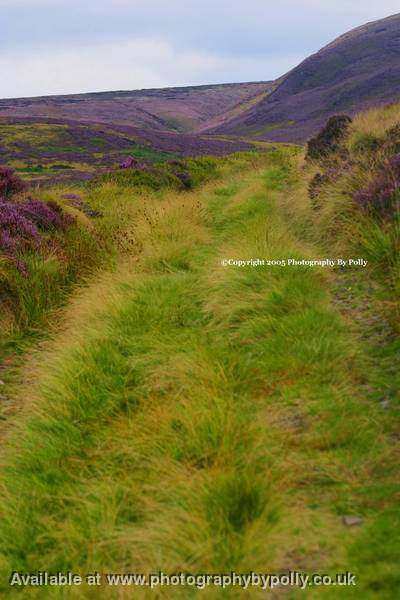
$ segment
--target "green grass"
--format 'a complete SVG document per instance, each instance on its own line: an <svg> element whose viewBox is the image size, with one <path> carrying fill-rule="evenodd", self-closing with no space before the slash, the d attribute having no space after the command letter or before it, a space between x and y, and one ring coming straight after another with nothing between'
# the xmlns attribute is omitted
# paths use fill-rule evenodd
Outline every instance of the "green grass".
<svg viewBox="0 0 400 600"><path fill-rule="evenodd" d="M361 391L360 382L374 381L376 391L395 374L383 370L374 342L366 349L332 304L332 279L325 272L304 268L247 268L221 267L222 258L313 257L319 250L299 234L299 219L288 222L283 201L292 182L288 150L261 157L238 156L221 163L211 158L193 162L191 172L196 183L211 177L219 180L195 192L139 192L127 206L127 187L111 181L89 191L94 200L113 199L105 219L112 232L126 210L118 269L100 276L74 296L63 314L62 330L32 357L26 368L30 387L22 386L18 397L30 397L10 431L2 458L0 543L3 596L17 595L6 584L11 569L88 572L231 572L278 572L285 568L311 572L354 571L362 579L354 597L389 600L396 588L398 546L389 526L398 518L393 497L396 464L389 415ZM69 589L69 598L131 598L133 590ZM65 598L62 589L27 588L18 592L21 598ZM200 593L207 598L248 598L246 591L210 589ZM363 526L350 529L341 524L342 514L360 514ZM168 589L151 594L146 588L134 590L135 598L171 597ZM200 591L174 587L173 598L198 598ZM294 592L293 598L320 598L332 590ZM385 565L376 570L376 556L388 557ZM266 593L254 588L250 597L264 598ZM396 348L387 349L389 362Z"/></svg>
<svg viewBox="0 0 400 600"><path fill-rule="evenodd" d="M49 174L52 172L49 168L41 166L43 165L38 165L36 166L15 168L16 172L20 174Z"/></svg>
<svg viewBox="0 0 400 600"><path fill-rule="evenodd" d="M68 161L69 167L73 166L79 170L93 171L101 166L105 167L104 158L115 160L115 165L119 164L126 155L131 155L147 163L159 163L180 158L181 154L172 152L164 152L136 142L131 137L131 146L127 147L127 140L126 135L109 129L108 134L113 137L105 139L97 126L82 126L74 127L63 125L37 123L32 125L22 124L0 124L0 135L5 153L4 158L7 162L14 165L19 173L24 176L34 176L39 175L44 177L57 175L55 168L51 168L49 156L52 155L55 161L60 154L77 155L78 161ZM36 157L37 161L44 165L31 166L32 157ZM77 137L80 133L85 134L81 142L77 141Z"/></svg>
<svg viewBox="0 0 400 600"><path fill-rule="evenodd" d="M164 123L168 128L178 132L186 132L193 131L194 128L199 125L198 119L189 117L177 116L173 114L169 113L159 113L159 117L161 117Z"/></svg>
<svg viewBox="0 0 400 600"><path fill-rule="evenodd" d="M295 121L289 120L288 121L284 121L270 124L266 125L259 125L243 128L242 133L248 136L260 136L265 134L276 129L287 127L289 127L295 124Z"/></svg>
<svg viewBox="0 0 400 600"><path fill-rule="evenodd" d="M170 160L178 159L182 156L180 154L171 152L164 152L150 147L144 146L136 145L122 151L118 154L132 156L140 160L151 163L155 163L164 162Z"/></svg>

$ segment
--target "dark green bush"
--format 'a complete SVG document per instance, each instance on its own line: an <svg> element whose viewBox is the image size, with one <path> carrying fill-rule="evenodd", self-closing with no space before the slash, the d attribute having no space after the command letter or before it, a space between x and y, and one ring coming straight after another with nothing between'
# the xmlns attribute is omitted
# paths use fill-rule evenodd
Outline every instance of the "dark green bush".
<svg viewBox="0 0 400 600"><path fill-rule="evenodd" d="M90 185L106 182L110 182L115 183L124 187L143 187L155 191L168 187L176 190L191 189L217 176L220 168L220 161L212 157L202 157L176 161L172 161L154 166L143 166L136 168L129 168L112 170L95 179Z"/></svg>
<svg viewBox="0 0 400 600"><path fill-rule="evenodd" d="M221 160L213 157L200 157L196 158L191 158L186 160L187 169L191 176L193 183L193 187L195 187L218 176L221 164Z"/></svg>
<svg viewBox="0 0 400 600"><path fill-rule="evenodd" d="M340 151L344 152L345 150L341 143L344 139L352 121L350 117L346 115L337 115L330 118L325 126L318 134L318 135L308 141L306 159L310 160L311 159L317 160L325 157L332 153Z"/></svg>
<svg viewBox="0 0 400 600"><path fill-rule="evenodd" d="M383 139L377 136L372 133L358 133L355 137L351 145L351 150L354 154L359 155L370 154L374 153L381 147L383 143Z"/></svg>
<svg viewBox="0 0 400 600"><path fill-rule="evenodd" d="M134 168L109 171L109 172L102 175L94 181L94 184L108 182L114 183L124 187L144 187L156 191L166 187L170 187L174 189L182 189L183 185L179 178L172 173L172 169L163 165L156 168Z"/></svg>

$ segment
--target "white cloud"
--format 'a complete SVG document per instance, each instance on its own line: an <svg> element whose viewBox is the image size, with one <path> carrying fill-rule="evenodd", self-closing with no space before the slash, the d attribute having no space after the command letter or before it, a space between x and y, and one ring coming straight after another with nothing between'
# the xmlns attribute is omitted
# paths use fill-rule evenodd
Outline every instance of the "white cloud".
<svg viewBox="0 0 400 600"><path fill-rule="evenodd" d="M246 73L248 80L271 78L278 76L298 63L301 57L291 56L257 61L249 58L240 60L219 57L204 53L177 51L171 43L162 38L144 38L131 41L113 43L86 45L76 48L66 48L53 52L41 51L34 54L4 55L0 57L0 69L3 81L7 82L7 97L16 97L124 89L126 90L144 88L235 81L238 73Z"/></svg>
<svg viewBox="0 0 400 600"><path fill-rule="evenodd" d="M171 53L169 45L161 40L155 39L143 39L115 44L96 44L58 50L54 52L41 51L35 54L14 56L12 55L0 57L0 69L3 79L7 81L7 97L16 97L28 95L43 95L61 93L73 93L106 89L131 89L139 87L155 87L167 85L168 81L163 75L160 67Z"/></svg>

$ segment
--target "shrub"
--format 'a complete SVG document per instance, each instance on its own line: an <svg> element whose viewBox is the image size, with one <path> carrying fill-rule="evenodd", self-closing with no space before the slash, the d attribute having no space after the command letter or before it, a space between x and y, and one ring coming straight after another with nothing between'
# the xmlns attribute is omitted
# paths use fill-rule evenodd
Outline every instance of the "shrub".
<svg viewBox="0 0 400 600"><path fill-rule="evenodd" d="M10 167L4 166L0 166L0 198L8 199L18 193L24 191L27 187L26 183L22 179L15 175L15 171Z"/></svg>
<svg viewBox="0 0 400 600"><path fill-rule="evenodd" d="M341 143L344 139L350 124L352 121L350 117L346 115L337 115L330 118L324 128L320 131L318 135L308 141L306 159L313 159L317 160L325 157L326 156L339 150L345 150Z"/></svg>
<svg viewBox="0 0 400 600"><path fill-rule="evenodd" d="M169 188L177 190L182 190L195 188L205 182L216 177L219 173L220 163L215 157L198 157L182 160L175 160L171 161L151 167L144 165L138 167L124 168L116 170L111 170L103 174L92 182L93 186L101 183L110 182L124 187L147 188L154 191L158 191L164 188Z"/></svg>
<svg viewBox="0 0 400 600"><path fill-rule="evenodd" d="M186 159L186 168L192 179L192 184L194 188L218 176L220 170L221 162L217 158L209 156L199 157Z"/></svg>
<svg viewBox="0 0 400 600"><path fill-rule="evenodd" d="M25 215L21 209L21 205L5 201L0 201L0 252L8 256L15 256L16 252L39 242L39 233L36 224Z"/></svg>
<svg viewBox="0 0 400 600"><path fill-rule="evenodd" d="M308 188L308 194L314 208L318 208L319 206L318 198L324 187L334 183L339 180L340 177L351 171L351 164L347 161L342 161L335 164L326 165L324 171L316 173L309 183Z"/></svg>
<svg viewBox="0 0 400 600"><path fill-rule="evenodd" d="M355 135L353 140L351 144L351 150L353 153L358 155L375 153L382 145L384 141L383 139L372 133L366 132L360 132Z"/></svg>
<svg viewBox="0 0 400 600"><path fill-rule="evenodd" d="M109 182L116 184L122 187L149 188L150 190L157 191L165 187L178 188L183 188L182 182L167 169L160 166L157 168L150 168L146 167L140 168L131 168L109 171L92 182L95 184Z"/></svg>
<svg viewBox="0 0 400 600"><path fill-rule="evenodd" d="M39 232L48 232L58 230L64 230L74 222L74 218L66 213L54 202L45 203L39 200L29 199L28 201L15 203L9 200L0 200L0 253L12 259L18 270L26 273L26 263L17 256L21 253L29 249L37 249L45 242Z"/></svg>
<svg viewBox="0 0 400 600"><path fill-rule="evenodd" d="M319 173L318 171L309 183L308 188L308 194L310 199L315 206L316 204L316 200L320 193L322 187L330 181L328 176L324 173Z"/></svg>
<svg viewBox="0 0 400 600"><path fill-rule="evenodd" d="M400 208L400 153L391 158L386 165L382 167L375 180L362 190L353 193L353 201L360 207L374 217L379 219L390 220L399 216Z"/></svg>
<svg viewBox="0 0 400 600"><path fill-rule="evenodd" d="M54 201L50 201L46 203L31 198L26 202L22 203L19 205L21 213L29 219L42 231L57 230L64 230L66 227L74 222L74 218L69 214L63 211L59 205Z"/></svg>
<svg viewBox="0 0 400 600"><path fill-rule="evenodd" d="M27 186L20 178L14 175L14 169L7 167L0 167L0 253L14 259L15 265L22 272L26 271L26 264L17 257L18 253L27 249L31 249L39 246L41 242L40 231L63 230L74 222L74 218L63 211L57 203L51 201L47 203L31 198L25 201L15 202L15 195L25 190Z"/></svg>
<svg viewBox="0 0 400 600"><path fill-rule="evenodd" d="M193 181L191 176L188 172L184 171L174 171L174 175L182 182L183 186L187 189L191 189L193 186Z"/></svg>
<svg viewBox="0 0 400 600"><path fill-rule="evenodd" d="M386 135L386 144L389 154L394 155L400 153L400 123L399 123L387 130Z"/></svg>

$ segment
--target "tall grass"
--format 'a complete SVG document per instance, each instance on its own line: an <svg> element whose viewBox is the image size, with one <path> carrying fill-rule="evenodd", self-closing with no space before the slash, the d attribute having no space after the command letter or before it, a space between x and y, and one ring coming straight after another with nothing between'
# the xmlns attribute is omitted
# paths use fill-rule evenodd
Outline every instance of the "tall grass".
<svg viewBox="0 0 400 600"><path fill-rule="evenodd" d="M378 471L389 453L375 406L365 404L355 386L361 368L354 359L357 346L330 305L325 274L306 268L235 269L221 266L220 259L308 255L308 248L299 241L281 217L279 203L289 181L286 160L274 156L267 170L259 166L251 175L239 172L198 192L143 199L128 233L142 250L138 254L126 252L120 267L76 294L66 311L63 328L32 360L30 370L36 385L21 391L27 405L10 432L2 459L0 540L2 583L12 569L89 572L171 572L278 571L288 567L315 570L334 568L354 534L344 529L339 516L355 509L368 519L377 509L376 490L387 477ZM91 588L68 589L68 598L131 598L132 590ZM62 598L62 588L19 589L21 598ZM146 588L134 590L135 598L172 598L170 588L151 592ZM200 591L174 588L173 598L198 597ZM221 598L221 590L211 588L200 593L206 598ZM243 590L227 590L223 597L249 597ZM265 592L254 589L250 597L265 597ZM5 597L16 592L3 584Z"/></svg>
<svg viewBox="0 0 400 600"><path fill-rule="evenodd" d="M170 189L176 191L186 188L175 172L183 171L191 187L198 187L210 180L219 178L222 173L265 161L265 157L244 153L225 159L206 157L178 161L177 165L171 164L161 165L142 170L130 169L111 172L84 186L70 189L58 187L48 190L35 190L35 196L47 202L56 200L59 205L77 218L77 224L61 234L52 235L49 244L43 244L40 250L22 252L19 258L27 264L27 273L20 273L12 261L2 258L0 276L0 330L3 335L19 335L24 332L42 329L51 316L52 311L64 303L74 285L85 280L99 268L111 267L116 257L122 252L141 251L135 240L129 236L128 231L144 196L156 198ZM84 203L101 214L101 218L91 219L62 197L67 194L78 193Z"/></svg>
<svg viewBox="0 0 400 600"><path fill-rule="evenodd" d="M392 105L373 109L355 116L340 153L334 152L318 161L308 161L306 167L302 161L297 165L297 181L283 203L288 217L301 236L315 242L329 254L346 258L363 257L369 262L367 271L374 282L380 286L383 302L388 308L387 314L396 330L400 328L399 290L400 248L399 212L396 208L396 198L391 199L392 209L385 214L378 202L379 193L388 195L392 186L394 195L399 196L398 178L393 168L392 163L400 148L400 105ZM317 172L326 176L316 198L310 198L310 185ZM354 199L363 191L371 196L370 206L357 204ZM368 190L372 183L376 189L375 198Z"/></svg>
<svg viewBox="0 0 400 600"><path fill-rule="evenodd" d="M364 135L372 136L373 135L379 138L383 137L386 131L395 126L400 122L400 104L392 104L382 107L378 107L359 113L354 117L351 135L349 139L349 145L352 146L357 136Z"/></svg>

